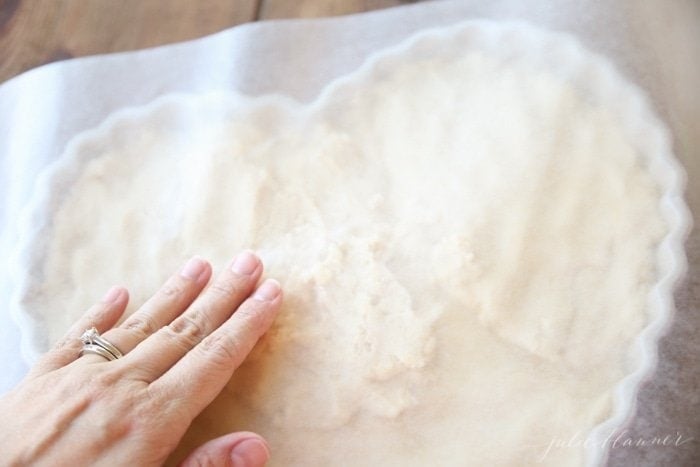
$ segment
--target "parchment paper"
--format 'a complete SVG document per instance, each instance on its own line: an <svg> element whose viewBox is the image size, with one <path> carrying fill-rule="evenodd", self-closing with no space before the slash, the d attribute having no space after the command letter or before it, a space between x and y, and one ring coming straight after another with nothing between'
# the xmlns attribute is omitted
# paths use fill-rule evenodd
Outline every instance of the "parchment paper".
<svg viewBox="0 0 700 467"><path fill-rule="evenodd" d="M700 210L700 2L693 0L627 0L607 1L585 0L467 0L426 2L377 12L329 19L278 21L246 24L202 39L136 52L91 57L50 64L25 73L0 85L0 256L6 259L16 243L16 222L33 189L37 174L61 154L69 138L100 123L111 112L127 106L143 105L166 93L234 89L250 95L282 93L304 102L313 99L327 82L357 68L372 51L398 43L420 29L451 24L470 18L520 19L548 29L571 32L589 48L612 59L625 76L648 91L659 114L673 130L675 151L690 176L686 199L695 217ZM676 294L678 311L673 325L661 344L659 369L640 393L638 413L620 440L649 440L665 436L682 437L682 443L647 446L619 446L611 450L610 465L639 466L700 466L700 313L700 235L693 231L688 242L689 278ZM6 311L13 280L4 260L0 266L0 394L12 388L28 369L19 352L20 332Z"/></svg>

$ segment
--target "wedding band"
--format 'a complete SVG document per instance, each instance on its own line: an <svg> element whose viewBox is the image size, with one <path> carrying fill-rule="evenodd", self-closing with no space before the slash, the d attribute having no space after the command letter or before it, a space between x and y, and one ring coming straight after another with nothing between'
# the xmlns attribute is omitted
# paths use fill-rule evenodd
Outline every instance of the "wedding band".
<svg viewBox="0 0 700 467"><path fill-rule="evenodd" d="M122 352L112 344L101 336L95 327L86 330L81 336L83 344L80 355L87 353L97 354L111 361L119 358L123 356Z"/></svg>
<svg viewBox="0 0 700 467"><path fill-rule="evenodd" d="M84 344L81 350L80 356L87 354L93 354L98 355L110 361L118 359L113 354L106 350L102 347L98 345L90 344Z"/></svg>

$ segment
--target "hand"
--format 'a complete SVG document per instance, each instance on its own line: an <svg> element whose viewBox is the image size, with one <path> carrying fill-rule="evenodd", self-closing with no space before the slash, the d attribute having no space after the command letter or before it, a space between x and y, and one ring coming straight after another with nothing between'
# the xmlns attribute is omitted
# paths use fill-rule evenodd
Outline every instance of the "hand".
<svg viewBox="0 0 700 467"><path fill-rule="evenodd" d="M278 282L268 279L255 288L264 267L253 253L243 252L202 292L212 276L211 266L203 259L193 258L135 313L115 328L128 303L128 292L115 286L74 325L62 341L43 357L18 386L0 400L0 413L4 419L0 434L0 458L12 465L121 465L140 466L161 465L175 448L193 419L216 397L261 336L270 326L281 304L282 295ZM258 467L270 457L265 441L255 433L239 432L217 438L198 448L182 464ZM98 355L87 354L79 358L82 343L79 338L83 331L93 326L125 355L111 362Z"/></svg>

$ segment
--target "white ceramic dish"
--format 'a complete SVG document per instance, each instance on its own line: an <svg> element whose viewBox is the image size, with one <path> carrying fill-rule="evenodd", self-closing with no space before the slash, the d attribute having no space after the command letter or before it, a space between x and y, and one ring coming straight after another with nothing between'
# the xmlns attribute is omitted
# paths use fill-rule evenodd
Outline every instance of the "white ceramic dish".
<svg viewBox="0 0 700 467"><path fill-rule="evenodd" d="M656 365L658 340L669 324L673 314L673 289L687 268L682 244L689 229L690 219L682 197L685 180L683 171L672 154L669 133L653 112L643 92L620 76L608 61L587 51L569 36L544 32L523 24L502 24L479 21L470 21L456 26L422 32L399 46L377 53L357 71L330 84L316 101L306 107L280 96L252 99L237 95L217 96L223 107L244 113L265 107L279 108L290 114L305 118L319 108L333 95L341 95L369 80L398 61L429 56L438 48L451 48L451 53L458 53L464 45L502 54L505 48L515 59L524 57L567 81L595 104L607 107L624 126L629 141L634 141L642 162L663 189L660 205L669 230L657 250L658 279L649 298L651 313L647 324L630 349L637 357L636 367L614 388L614 409L609 418L590 432L586 446L587 465L600 465L607 455L609 435L623 425L634 413L637 392L642 381L653 373ZM12 261L17 292L11 310L22 331L22 350L30 362L47 349L48 343L43 314L27 305L34 283L40 281L46 241L51 236L52 214L62 202L62 196L97 151L92 148L107 146L119 138L120 129L178 111L194 124L200 102L212 102L212 96L179 96L164 97L143 108L126 109L115 114L97 128L75 137L68 146L62 158L41 175L37 183L37 191L21 227L23 243Z"/></svg>

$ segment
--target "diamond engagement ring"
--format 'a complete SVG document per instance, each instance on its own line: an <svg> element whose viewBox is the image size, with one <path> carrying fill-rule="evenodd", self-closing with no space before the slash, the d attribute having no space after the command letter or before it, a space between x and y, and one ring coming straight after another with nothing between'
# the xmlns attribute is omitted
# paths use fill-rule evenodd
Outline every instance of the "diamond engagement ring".
<svg viewBox="0 0 700 467"><path fill-rule="evenodd" d="M116 347L101 336L94 326L83 333L80 338L83 343L83 346L80 353L80 356L87 354L94 354L99 355L110 361L115 360L123 356L123 354Z"/></svg>

